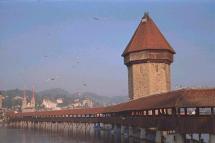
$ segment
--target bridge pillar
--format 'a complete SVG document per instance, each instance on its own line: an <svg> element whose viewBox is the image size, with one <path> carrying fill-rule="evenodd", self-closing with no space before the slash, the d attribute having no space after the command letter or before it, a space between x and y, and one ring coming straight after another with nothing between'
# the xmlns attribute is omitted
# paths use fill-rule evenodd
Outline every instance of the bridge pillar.
<svg viewBox="0 0 215 143"><path fill-rule="evenodd" d="M73 123L69 123L69 131L72 132L73 132Z"/></svg>
<svg viewBox="0 0 215 143"><path fill-rule="evenodd" d="M57 130L57 123L55 123L57 122L53 123L53 131L56 132Z"/></svg>
<svg viewBox="0 0 215 143"><path fill-rule="evenodd" d="M20 127L21 129L21 122L18 122L18 120L15 124L16 128Z"/></svg>
<svg viewBox="0 0 215 143"><path fill-rule="evenodd" d="M45 129L50 130L51 126L50 124L52 124L50 122L46 122L47 126L47 128Z"/></svg>
<svg viewBox="0 0 215 143"><path fill-rule="evenodd" d="M70 128L70 123L67 123L67 130L69 133L71 126Z"/></svg>
<svg viewBox="0 0 215 143"><path fill-rule="evenodd" d="M140 139L146 139L146 130L144 128L140 128Z"/></svg>
<svg viewBox="0 0 215 143"><path fill-rule="evenodd" d="M172 134L167 134L165 137L165 143L175 143L174 139L174 135Z"/></svg>
<svg viewBox="0 0 215 143"><path fill-rule="evenodd" d="M45 130L48 130L49 126L48 122L43 123L45 124Z"/></svg>
<svg viewBox="0 0 215 143"><path fill-rule="evenodd" d="M38 129L41 129L41 122L38 122Z"/></svg>
<svg viewBox="0 0 215 143"><path fill-rule="evenodd" d="M23 122L22 120L22 128L24 128L25 124L24 120Z"/></svg>
<svg viewBox="0 0 215 143"><path fill-rule="evenodd" d="M65 122L61 123L61 129L60 129L63 133L65 129L65 123L63 123Z"/></svg>
<svg viewBox="0 0 215 143"><path fill-rule="evenodd" d="M121 125L121 135L124 135L125 133L125 126Z"/></svg>
<svg viewBox="0 0 215 143"><path fill-rule="evenodd" d="M69 123L65 123L65 129L68 133L69 129Z"/></svg>
<svg viewBox="0 0 215 143"><path fill-rule="evenodd" d="M37 129L40 129L40 122L38 122L37 125Z"/></svg>
<svg viewBox="0 0 215 143"><path fill-rule="evenodd" d="M23 121L17 123L18 125L17 126L21 128L23 128Z"/></svg>
<svg viewBox="0 0 215 143"><path fill-rule="evenodd" d="M215 134L209 134L209 143L215 143Z"/></svg>
<svg viewBox="0 0 215 143"><path fill-rule="evenodd" d="M118 135L119 132L121 132L121 128L120 129L118 128L117 124L112 125L112 131L111 132L112 135ZM119 131L120 130L120 131Z"/></svg>
<svg viewBox="0 0 215 143"><path fill-rule="evenodd" d="M66 132L67 130L67 123L65 121L63 124L63 132Z"/></svg>
<svg viewBox="0 0 215 143"><path fill-rule="evenodd" d="M22 122L18 122L17 125L18 127L23 128L23 122L21 121Z"/></svg>
<svg viewBox="0 0 215 143"><path fill-rule="evenodd" d="M35 126L35 122L32 121L31 124L33 125L31 125L34 130Z"/></svg>
<svg viewBox="0 0 215 143"><path fill-rule="evenodd" d="M48 122L48 130L52 131L52 122Z"/></svg>
<svg viewBox="0 0 215 143"><path fill-rule="evenodd" d="M89 124L89 133L90 135L94 135L94 129L95 131L93 124Z"/></svg>
<svg viewBox="0 0 215 143"><path fill-rule="evenodd" d="M133 127L131 126L129 126L128 131L129 129L129 133L128 133L130 137L134 135L133 132Z"/></svg>
<svg viewBox="0 0 215 143"><path fill-rule="evenodd" d="M46 122L43 122L43 130L45 130L47 126L46 127Z"/></svg>
<svg viewBox="0 0 215 143"><path fill-rule="evenodd" d="M43 122L42 125L42 129L45 130L46 128L46 122Z"/></svg>
<svg viewBox="0 0 215 143"><path fill-rule="evenodd" d="M157 130L156 132L155 139L155 143L161 143L161 142L162 138L161 140L162 136L162 132Z"/></svg>
<svg viewBox="0 0 215 143"><path fill-rule="evenodd" d="M59 122L57 122L57 132L60 131L61 125L61 123Z"/></svg>
<svg viewBox="0 0 215 143"><path fill-rule="evenodd" d="M95 123L94 126L94 128L100 129L101 128L100 123Z"/></svg>
<svg viewBox="0 0 215 143"><path fill-rule="evenodd" d="M184 138L182 134L177 134L179 133L175 134L174 139L175 143L184 143Z"/></svg>
<svg viewBox="0 0 215 143"><path fill-rule="evenodd" d="M60 122L58 124L58 131L63 132L63 124L64 123Z"/></svg>
<svg viewBox="0 0 215 143"><path fill-rule="evenodd" d="M43 122L40 122L40 129L43 129Z"/></svg>

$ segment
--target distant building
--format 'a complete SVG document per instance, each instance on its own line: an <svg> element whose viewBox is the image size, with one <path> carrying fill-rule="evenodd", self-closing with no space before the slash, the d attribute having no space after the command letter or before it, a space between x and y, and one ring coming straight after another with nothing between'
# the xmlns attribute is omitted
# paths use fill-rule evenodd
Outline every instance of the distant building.
<svg viewBox="0 0 215 143"><path fill-rule="evenodd" d="M85 107L92 108L93 106L93 101L89 98L85 98L87 99L83 99L82 102L82 106Z"/></svg>
<svg viewBox="0 0 215 143"><path fill-rule="evenodd" d="M79 99L75 99L73 103L70 105L74 108L81 108L82 106L82 104L80 100Z"/></svg>
<svg viewBox="0 0 215 143"><path fill-rule="evenodd" d="M58 104L62 104L63 103L63 99L61 98L59 98L56 100Z"/></svg>
<svg viewBox="0 0 215 143"><path fill-rule="evenodd" d="M52 101L48 99L43 99L42 104L43 105L45 109L53 110L57 108L58 103L56 101Z"/></svg>
<svg viewBox="0 0 215 143"><path fill-rule="evenodd" d="M22 112L34 112L35 110L36 103L35 98L35 93L33 88L32 93L32 97L29 103L26 96L26 93L24 89L22 104L22 108L21 106Z"/></svg>
<svg viewBox="0 0 215 143"><path fill-rule="evenodd" d="M22 100L23 98L24 97L16 96L12 99L17 100Z"/></svg>
<svg viewBox="0 0 215 143"><path fill-rule="evenodd" d="M74 100L73 103L69 104L69 106L67 107L75 109L78 108L92 108L94 106L94 102L89 98L80 99L78 98Z"/></svg>

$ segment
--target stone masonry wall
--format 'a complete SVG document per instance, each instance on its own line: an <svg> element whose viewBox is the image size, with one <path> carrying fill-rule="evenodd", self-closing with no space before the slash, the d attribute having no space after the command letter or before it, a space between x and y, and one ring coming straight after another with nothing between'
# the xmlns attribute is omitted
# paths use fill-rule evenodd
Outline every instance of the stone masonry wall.
<svg viewBox="0 0 215 143"><path fill-rule="evenodd" d="M128 67L128 71L129 95L130 99L136 99L142 97L148 96L154 94L170 91L170 68L169 64L161 63L142 63L140 64L133 64L129 66Z"/></svg>

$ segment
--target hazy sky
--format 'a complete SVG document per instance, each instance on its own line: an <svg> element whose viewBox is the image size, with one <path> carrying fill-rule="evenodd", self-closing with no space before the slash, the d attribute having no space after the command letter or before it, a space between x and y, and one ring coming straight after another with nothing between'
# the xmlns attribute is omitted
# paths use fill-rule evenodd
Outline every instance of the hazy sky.
<svg viewBox="0 0 215 143"><path fill-rule="evenodd" d="M123 51L130 39L145 11L148 11L153 20L158 26L176 52L174 64L172 66L172 84L173 88L178 85L186 87L196 87L205 86L215 87L215 2L209 1L197 1L195 0L187 2L172 1L155 1L151 2L147 1L99 1L39 0L0 0L0 89L24 88L22 87L30 88L34 85L37 90L41 90L58 87L63 88L71 92L79 92L89 91L104 95L114 96L117 95L123 95L127 96L127 69L123 62L121 55Z"/></svg>

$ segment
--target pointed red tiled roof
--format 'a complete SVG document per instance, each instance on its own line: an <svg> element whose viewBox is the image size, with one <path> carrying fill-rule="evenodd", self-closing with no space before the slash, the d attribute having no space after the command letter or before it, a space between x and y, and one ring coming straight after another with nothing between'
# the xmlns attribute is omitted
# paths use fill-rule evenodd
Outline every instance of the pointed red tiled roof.
<svg viewBox="0 0 215 143"><path fill-rule="evenodd" d="M174 50L167 41L156 25L147 13L146 13L142 19L132 38L128 44L122 55L123 56L124 56L130 53L135 52L146 50L167 50L174 54L175 54L175 52Z"/></svg>

